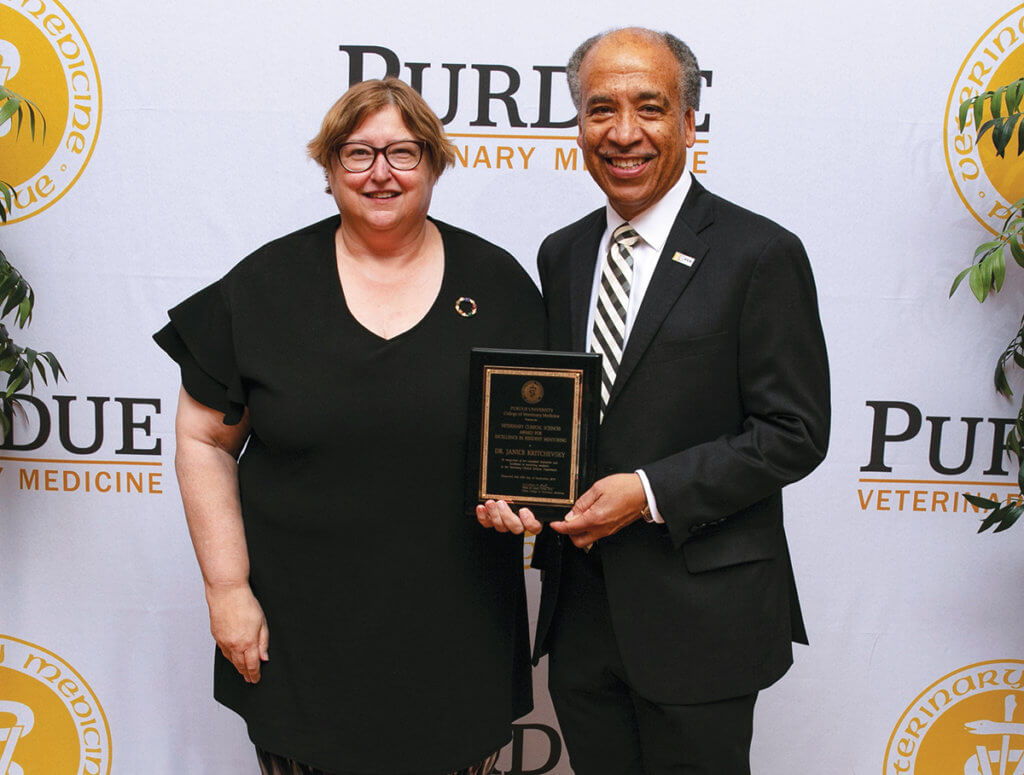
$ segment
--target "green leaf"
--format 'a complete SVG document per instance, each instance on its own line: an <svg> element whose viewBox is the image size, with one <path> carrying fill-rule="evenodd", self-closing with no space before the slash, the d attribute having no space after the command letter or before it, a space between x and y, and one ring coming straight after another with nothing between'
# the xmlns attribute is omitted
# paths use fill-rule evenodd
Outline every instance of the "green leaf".
<svg viewBox="0 0 1024 775"><path fill-rule="evenodd" d="M1005 157L1005 147L1010 137L1006 135L1007 121L998 118L993 125L991 136L992 142L996 152L997 157Z"/></svg>
<svg viewBox="0 0 1024 775"><path fill-rule="evenodd" d="M987 97L991 96L992 92L986 91L974 98L973 113L974 111L974 123L976 127L981 127L984 110L984 102ZM980 140L980 130L978 136Z"/></svg>
<svg viewBox="0 0 1024 775"><path fill-rule="evenodd" d="M9 376L9 381L5 392L7 397L13 394L25 384L30 377L29 372L19 367L22 365L18 363Z"/></svg>
<svg viewBox="0 0 1024 775"><path fill-rule="evenodd" d="M1012 526L1019 518L1024 509L1024 504L1018 503L1007 503L1000 506L984 518L979 527L978 533L983 532L996 525L994 532L1001 532Z"/></svg>
<svg viewBox="0 0 1024 775"><path fill-rule="evenodd" d="M1005 97L1007 113L1017 113L1022 97L1024 97L1024 79L1020 79L1008 85L1006 90Z"/></svg>
<svg viewBox="0 0 1024 775"><path fill-rule="evenodd" d="M13 271L6 276L0 275L0 301L6 299L18 284L20 277Z"/></svg>
<svg viewBox="0 0 1024 775"><path fill-rule="evenodd" d="M1011 430L1011 432L1007 434L1006 447L1011 450L1019 460L1023 457L1020 443L1020 439L1017 433Z"/></svg>
<svg viewBox="0 0 1024 775"><path fill-rule="evenodd" d="M36 353L36 358L33 364L34 367L39 374L44 384L47 384L48 380L46 369L47 360L46 353Z"/></svg>
<svg viewBox="0 0 1024 775"><path fill-rule="evenodd" d="M1024 246L1018 239L1010 239L1009 244L1011 254L1018 265L1024 267Z"/></svg>
<svg viewBox="0 0 1024 775"><path fill-rule="evenodd" d="M953 295L964 278L971 271L973 267L969 266L963 270L959 273L955 279L949 292L949 298Z"/></svg>
<svg viewBox="0 0 1024 775"><path fill-rule="evenodd" d="M1024 505L1017 504L1011 507L997 510L1001 517L1001 523L995 528L994 533L998 533L1010 528L1019 518L1024 510Z"/></svg>
<svg viewBox="0 0 1024 775"><path fill-rule="evenodd" d="M27 101L29 106L30 114L32 118L30 129L31 129L33 138L35 137L35 118L37 115L41 127L40 136L41 141L45 141L46 133L46 122L45 117L39 108L35 104L30 101Z"/></svg>
<svg viewBox="0 0 1024 775"><path fill-rule="evenodd" d="M0 298L7 298L21 283L22 278L19 272L8 264L5 266L0 266Z"/></svg>
<svg viewBox="0 0 1024 775"><path fill-rule="evenodd" d="M1016 114L1008 117L1000 122L993 130L992 139L996 149L997 156L1001 157L1005 157L1005 151L1006 147L1013 135L1013 131L1016 124L1020 118L1020 114Z"/></svg>
<svg viewBox="0 0 1024 775"><path fill-rule="evenodd" d="M0 223L5 223L7 219L7 214L11 209L13 205L14 189L4 181L0 180L0 206Z"/></svg>
<svg viewBox="0 0 1024 775"><path fill-rule="evenodd" d="M2 125L11 119L19 110L21 105L20 100L10 98L0 106L0 125Z"/></svg>
<svg viewBox="0 0 1024 775"><path fill-rule="evenodd" d="M31 321L34 300L30 292L19 306L15 319L19 326L23 328ZM1003 262L1003 273L1005 277L1005 262Z"/></svg>
<svg viewBox="0 0 1024 775"><path fill-rule="evenodd" d="M967 493L964 493L964 498L972 505L979 508L992 509L998 508L999 502L990 500L985 498Z"/></svg>
<svg viewBox="0 0 1024 775"><path fill-rule="evenodd" d="M1018 122L1022 118L1022 113L1015 113L1006 117L1004 124L1008 125L1008 128L1004 130L1006 136L1006 140L1003 147L1012 138L1014 129Z"/></svg>
<svg viewBox="0 0 1024 775"><path fill-rule="evenodd" d="M1012 397L1012 391L1004 371L1002 358L996 365L993 379L996 390L1001 394L1008 398Z"/></svg>
<svg viewBox="0 0 1024 775"><path fill-rule="evenodd" d="M1024 121L1018 125L1018 148L1017 152L1018 156L1024 154Z"/></svg>
<svg viewBox="0 0 1024 775"><path fill-rule="evenodd" d="M5 298L13 292L18 286L23 284L23 279L19 272L10 264L0 265L0 298Z"/></svg>
<svg viewBox="0 0 1024 775"><path fill-rule="evenodd" d="M983 519L977 531L979 534L986 531L998 522L999 522L1000 517L994 512Z"/></svg>
<svg viewBox="0 0 1024 775"><path fill-rule="evenodd" d="M978 131L977 137L977 141L979 144L983 136L988 130L993 128L997 124L996 119L990 119L982 124Z"/></svg>
<svg viewBox="0 0 1024 775"><path fill-rule="evenodd" d="M997 250L991 254L989 259L991 262L991 267L993 282L993 286L996 292L1000 291L1003 285L1006 273L1006 264L1003 250Z"/></svg>
<svg viewBox="0 0 1024 775"><path fill-rule="evenodd" d="M9 294L3 310L0 314L0 318L5 317L26 298L28 290L27 285L19 283Z"/></svg>
<svg viewBox="0 0 1024 775"><path fill-rule="evenodd" d="M36 104L4 87L0 87L0 100L4 100L0 108L0 126L16 115L17 121L17 132L19 136L26 111L29 117L30 136L35 139L37 118L41 129L40 137L45 140L46 126L45 118L42 112Z"/></svg>
<svg viewBox="0 0 1024 775"><path fill-rule="evenodd" d="M984 302L991 287L991 271L986 272L983 264L976 264L971 267L969 278L969 286L979 302Z"/></svg>
<svg viewBox="0 0 1024 775"><path fill-rule="evenodd" d="M1001 106L1003 94L1005 93L1007 87L1004 85L995 90L990 101L990 108L993 118L998 119L1001 117Z"/></svg>
<svg viewBox="0 0 1024 775"><path fill-rule="evenodd" d="M960 132L963 132L966 127L966 121L968 112L971 107L974 99L972 98L962 102L959 107L958 121L958 125Z"/></svg>
<svg viewBox="0 0 1024 775"><path fill-rule="evenodd" d="M976 249L974 255L976 262L981 257L987 256L987 254L1002 246L1002 240L998 239L994 239L980 244Z"/></svg>
<svg viewBox="0 0 1024 775"><path fill-rule="evenodd" d="M42 354L50 366L54 381L55 381L60 377L64 377L66 380L66 376L56 356L50 352L46 352Z"/></svg>

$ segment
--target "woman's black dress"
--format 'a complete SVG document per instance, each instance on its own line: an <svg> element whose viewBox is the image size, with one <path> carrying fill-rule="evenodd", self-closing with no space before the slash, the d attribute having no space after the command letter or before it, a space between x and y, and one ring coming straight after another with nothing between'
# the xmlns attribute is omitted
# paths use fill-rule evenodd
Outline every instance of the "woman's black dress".
<svg viewBox="0 0 1024 775"><path fill-rule="evenodd" d="M242 510L251 565L251 587L267 613L271 653L258 684L249 686L222 655L216 654L215 698L245 717L251 737L260 747L330 771L362 773L437 773L477 761L509 740L511 721L532 709L521 539L482 528L463 508L470 347L543 348L545 312L534 284L510 254L469 233L436 221L443 238L445 265L441 290L429 313L411 329L387 341L365 329L349 313L337 275L334 241L338 215L263 246L216 282L169 311L171 322L154 338L180 364L184 388L199 402L225 413L225 423L236 423L247 405L252 434L238 464ZM463 296L476 302L475 315L460 316L455 305Z"/></svg>

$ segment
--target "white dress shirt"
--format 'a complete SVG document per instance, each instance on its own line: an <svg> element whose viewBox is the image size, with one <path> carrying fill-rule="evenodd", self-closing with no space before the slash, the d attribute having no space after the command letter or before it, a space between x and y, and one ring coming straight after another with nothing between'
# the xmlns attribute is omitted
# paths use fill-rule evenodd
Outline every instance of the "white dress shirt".
<svg viewBox="0 0 1024 775"><path fill-rule="evenodd" d="M641 213L628 221L630 225L640 238L631 248L634 260L631 286L625 324L624 350L628 343L632 328L659 258L691 184L691 175L685 172L673 187L660 199ZM588 336L586 346L590 350L602 271L610 245L613 232L627 220L617 213L609 202L606 206L606 228L599 245L590 301L587 325ZM640 468L636 472L640 477L654 522L665 522L657 508L656 500L645 472Z"/></svg>

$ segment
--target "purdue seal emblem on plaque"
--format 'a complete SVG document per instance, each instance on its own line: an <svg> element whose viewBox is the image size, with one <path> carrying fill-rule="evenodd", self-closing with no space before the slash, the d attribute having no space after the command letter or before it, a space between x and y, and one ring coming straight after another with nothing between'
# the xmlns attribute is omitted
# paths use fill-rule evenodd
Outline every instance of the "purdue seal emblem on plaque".
<svg viewBox="0 0 1024 775"><path fill-rule="evenodd" d="M542 401L544 394L544 389L541 383L535 380L529 380L523 384L521 391L521 396L527 403L532 405Z"/></svg>

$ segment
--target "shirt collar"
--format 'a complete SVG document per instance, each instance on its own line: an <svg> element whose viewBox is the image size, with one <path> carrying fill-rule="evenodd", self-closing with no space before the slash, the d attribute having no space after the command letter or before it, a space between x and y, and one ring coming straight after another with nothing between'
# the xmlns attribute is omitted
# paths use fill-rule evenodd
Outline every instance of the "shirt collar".
<svg viewBox="0 0 1024 775"><path fill-rule="evenodd" d="M685 172L668 192L651 206L629 221L632 227L643 240L660 254L662 250L691 185L691 174ZM626 220L608 203L606 207L606 221L610 234Z"/></svg>

